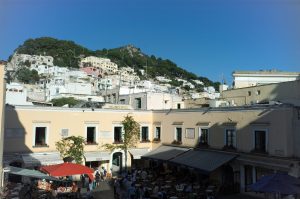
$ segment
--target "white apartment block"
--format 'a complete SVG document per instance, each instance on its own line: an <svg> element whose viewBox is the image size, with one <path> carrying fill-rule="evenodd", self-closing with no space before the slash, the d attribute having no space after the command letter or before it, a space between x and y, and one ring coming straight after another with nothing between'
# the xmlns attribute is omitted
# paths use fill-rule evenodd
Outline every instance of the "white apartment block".
<svg viewBox="0 0 300 199"><path fill-rule="evenodd" d="M14 70L18 69L20 66L24 66L25 62L29 62L30 66L34 68L40 65L53 66L53 57L51 56L33 55L23 54L19 54L15 53L12 58L10 62L7 65L8 68Z"/></svg>
<svg viewBox="0 0 300 199"><path fill-rule="evenodd" d="M194 89L195 87L192 83L188 82L184 82L183 85L183 86L187 86L191 89Z"/></svg>
<svg viewBox="0 0 300 199"><path fill-rule="evenodd" d="M264 70L260 71L235 71L232 73L233 77L234 84L234 88L239 88L256 86L266 84L277 83L290 81L294 81L300 79L300 72L285 72L274 70Z"/></svg>
<svg viewBox="0 0 300 199"><path fill-rule="evenodd" d="M39 66L31 66L30 69L33 70L33 69L37 71L39 75L52 76L61 76L68 72L69 70L69 69L65 67L53 66L41 65L37 65Z"/></svg>
<svg viewBox="0 0 300 199"><path fill-rule="evenodd" d="M110 59L97 57L93 56L88 56L90 57L83 58L80 63L80 67L92 66L102 70L108 74L113 74L117 73L118 69L118 68L117 64L113 63Z"/></svg>
<svg viewBox="0 0 300 199"><path fill-rule="evenodd" d="M149 110L173 109L180 109L184 108L184 103L181 96L176 95L167 93L144 92L143 92L142 93L138 93L126 95L120 95L119 100L119 104L127 104L131 105L134 109Z"/></svg>
<svg viewBox="0 0 300 199"><path fill-rule="evenodd" d="M80 96L89 95L93 95L93 93L92 84L86 83L67 83L63 85L60 85L50 84L47 92L47 101L51 101L52 99L57 98L64 97L66 94L70 95L82 95Z"/></svg>
<svg viewBox="0 0 300 199"><path fill-rule="evenodd" d="M165 83L170 82L173 80L163 77L165 76L157 76L156 79L161 82L167 82Z"/></svg>
<svg viewBox="0 0 300 199"><path fill-rule="evenodd" d="M5 103L7 104L14 105L33 105L32 103L27 101L27 90L22 84L16 83L12 83L10 84L6 84L6 99Z"/></svg>
<svg viewBox="0 0 300 199"><path fill-rule="evenodd" d="M140 78L139 78L131 67L123 67L119 69L119 74L121 75L120 79L121 77L122 82L126 83L124 84L132 85L136 82L140 80Z"/></svg>
<svg viewBox="0 0 300 199"><path fill-rule="evenodd" d="M201 81L199 80L198 80L193 80L196 84L203 85L205 84Z"/></svg>

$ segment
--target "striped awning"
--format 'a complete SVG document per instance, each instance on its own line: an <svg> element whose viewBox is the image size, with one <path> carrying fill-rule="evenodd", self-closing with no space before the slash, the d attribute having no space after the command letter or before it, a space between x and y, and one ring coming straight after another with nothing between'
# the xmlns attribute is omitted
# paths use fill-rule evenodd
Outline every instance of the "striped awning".
<svg viewBox="0 0 300 199"><path fill-rule="evenodd" d="M23 154L22 157L23 161L25 165L25 167L29 167L45 165L50 165L63 163L63 162L62 158L61 158L59 153L53 152L51 153L37 153Z"/></svg>
<svg viewBox="0 0 300 199"><path fill-rule="evenodd" d="M22 168L10 166L6 167L5 166L4 170L12 174L24 176L36 178L43 179L51 180L56 181L60 181L60 180L54 177L49 176L46 174L36 170L33 170Z"/></svg>
<svg viewBox="0 0 300 199"><path fill-rule="evenodd" d="M87 162L94 161L110 160L111 153L106 151L89 151L91 152L86 152L84 153L85 159Z"/></svg>
<svg viewBox="0 0 300 199"><path fill-rule="evenodd" d="M149 148L133 148L128 150L133 157L133 159L141 159L141 155L142 156L149 152Z"/></svg>
<svg viewBox="0 0 300 199"><path fill-rule="evenodd" d="M169 160L181 154L186 152L187 151L191 149L189 148L178 147L170 146L161 146L156 149L149 152L142 156L142 158L151 159L153 159L165 161Z"/></svg>
<svg viewBox="0 0 300 199"><path fill-rule="evenodd" d="M183 165L192 168L196 169L206 174L208 174L221 166L226 163L237 157L237 155L229 153L216 151L196 150L190 150L170 160L171 164L172 163Z"/></svg>

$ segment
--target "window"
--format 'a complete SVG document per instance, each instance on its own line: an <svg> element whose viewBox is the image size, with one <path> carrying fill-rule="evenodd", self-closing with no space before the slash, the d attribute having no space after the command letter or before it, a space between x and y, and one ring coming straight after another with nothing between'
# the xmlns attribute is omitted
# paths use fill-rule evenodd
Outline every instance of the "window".
<svg viewBox="0 0 300 199"><path fill-rule="evenodd" d="M176 127L175 132L175 140L181 142L182 142L182 128L180 127Z"/></svg>
<svg viewBox="0 0 300 199"><path fill-rule="evenodd" d="M69 129L61 129L61 136L64 137L68 137L68 135Z"/></svg>
<svg viewBox="0 0 300 199"><path fill-rule="evenodd" d="M195 129L193 128L186 128L185 137L186 138L190 139L194 139L195 137Z"/></svg>
<svg viewBox="0 0 300 199"><path fill-rule="evenodd" d="M250 190L248 185L251 185L253 182L253 166L247 165L244 166L245 184L245 192L251 191Z"/></svg>
<svg viewBox="0 0 300 199"><path fill-rule="evenodd" d="M256 93L256 95L260 95L261 91L260 93L260 90L257 90Z"/></svg>
<svg viewBox="0 0 300 199"><path fill-rule="evenodd" d="M96 127L87 127L87 131L86 140L87 144L96 144Z"/></svg>
<svg viewBox="0 0 300 199"><path fill-rule="evenodd" d="M235 148L236 146L236 134L235 129L226 129L225 133L226 135L225 134L226 138L226 143L224 144L228 147Z"/></svg>
<svg viewBox="0 0 300 199"><path fill-rule="evenodd" d="M47 132L47 127L35 127L35 138L34 145L37 146L47 146L46 134Z"/></svg>
<svg viewBox="0 0 300 199"><path fill-rule="evenodd" d="M122 127L118 126L117 126L115 127L114 128L114 142L117 143L122 143L123 142L122 137Z"/></svg>
<svg viewBox="0 0 300 199"><path fill-rule="evenodd" d="M199 143L201 145L208 145L208 129L206 128L200 128Z"/></svg>
<svg viewBox="0 0 300 199"><path fill-rule="evenodd" d="M141 109L141 98L135 98L135 108L137 109Z"/></svg>
<svg viewBox="0 0 300 199"><path fill-rule="evenodd" d="M251 96L251 91L248 91L248 96Z"/></svg>
<svg viewBox="0 0 300 199"><path fill-rule="evenodd" d="M177 104L177 109L181 109L181 104Z"/></svg>
<svg viewBox="0 0 300 199"><path fill-rule="evenodd" d="M254 131L255 141L255 152L266 152L266 131L262 130L256 130Z"/></svg>
<svg viewBox="0 0 300 199"><path fill-rule="evenodd" d="M120 99L120 104L125 104L125 99Z"/></svg>
<svg viewBox="0 0 300 199"><path fill-rule="evenodd" d="M142 141L146 142L144 141L149 141L149 136L148 138L149 134L148 131L149 133L149 128L144 126L142 127L141 128L141 141L144 142Z"/></svg>
<svg viewBox="0 0 300 199"><path fill-rule="evenodd" d="M155 129L155 138L158 140L160 140L161 132L161 127L160 126L156 126Z"/></svg>

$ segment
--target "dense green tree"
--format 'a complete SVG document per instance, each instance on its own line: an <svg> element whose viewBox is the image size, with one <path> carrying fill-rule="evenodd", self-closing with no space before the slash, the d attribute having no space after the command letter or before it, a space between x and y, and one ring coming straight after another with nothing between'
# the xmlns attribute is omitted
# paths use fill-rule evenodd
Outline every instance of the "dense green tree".
<svg viewBox="0 0 300 199"><path fill-rule="evenodd" d="M69 158L73 159L76 163L81 164L84 156L84 150L85 140L83 137L79 136L69 136L71 137L64 138L61 140L55 143L56 147L56 149L60 152L60 156L65 159L65 158Z"/></svg>
<svg viewBox="0 0 300 199"><path fill-rule="evenodd" d="M54 39L49 37L43 37L35 39L29 39L25 41L23 45L19 46L15 52L33 55L49 55L53 57L55 65L69 67L78 67L81 56L94 56L108 58L117 64L120 68L129 66L134 67L136 72L140 69L144 69L147 64L147 77L146 77L139 73L140 79L153 78L157 76L164 76L170 79L174 79L176 77L184 79L189 81L194 80L201 80L205 86L211 86L218 87L218 83L212 81L205 77L198 76L193 73L187 71L176 65L175 63L168 59L165 60L159 57L158 58L153 55L149 56L141 52L141 50L131 45L112 49L105 49L92 51L71 41Z"/></svg>
<svg viewBox="0 0 300 199"><path fill-rule="evenodd" d="M28 84L33 84L39 81L39 76L37 71L35 70L31 70L26 67L23 67L19 68L16 72L16 77L20 82Z"/></svg>
<svg viewBox="0 0 300 199"><path fill-rule="evenodd" d="M70 106L68 107L72 107L80 102L80 100L78 100L72 97L63 97L61 98L52 99L51 102L52 104L53 102L53 106L59 106L59 107L63 106L67 104Z"/></svg>
<svg viewBox="0 0 300 199"><path fill-rule="evenodd" d="M128 149L135 147L140 138L140 125L134 120L133 116L127 115L122 122L122 123L124 130L122 137L123 137L123 142L119 144L107 144L103 145L106 149L112 151L116 149L120 149L124 151L125 157L125 170L127 170L127 157Z"/></svg>

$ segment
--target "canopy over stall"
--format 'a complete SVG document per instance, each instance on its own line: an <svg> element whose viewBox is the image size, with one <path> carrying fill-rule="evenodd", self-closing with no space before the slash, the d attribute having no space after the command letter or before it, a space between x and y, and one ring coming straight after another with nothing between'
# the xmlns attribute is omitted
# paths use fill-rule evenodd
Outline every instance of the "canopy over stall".
<svg viewBox="0 0 300 199"><path fill-rule="evenodd" d="M58 181L60 180L56 178L48 175L39 171L35 170L26 169L17 167L9 166L7 167L5 167L4 170L6 170L8 173L18 175L30 177L35 178L50 180L54 181Z"/></svg>
<svg viewBox="0 0 300 199"><path fill-rule="evenodd" d="M87 174L92 181L94 179L93 174L94 171L90 168L79 164L69 163L71 162L65 162L65 163L54 165L44 166L40 168L40 170L47 173L52 176L58 176L56 177L63 176L69 176L74 175Z"/></svg>

